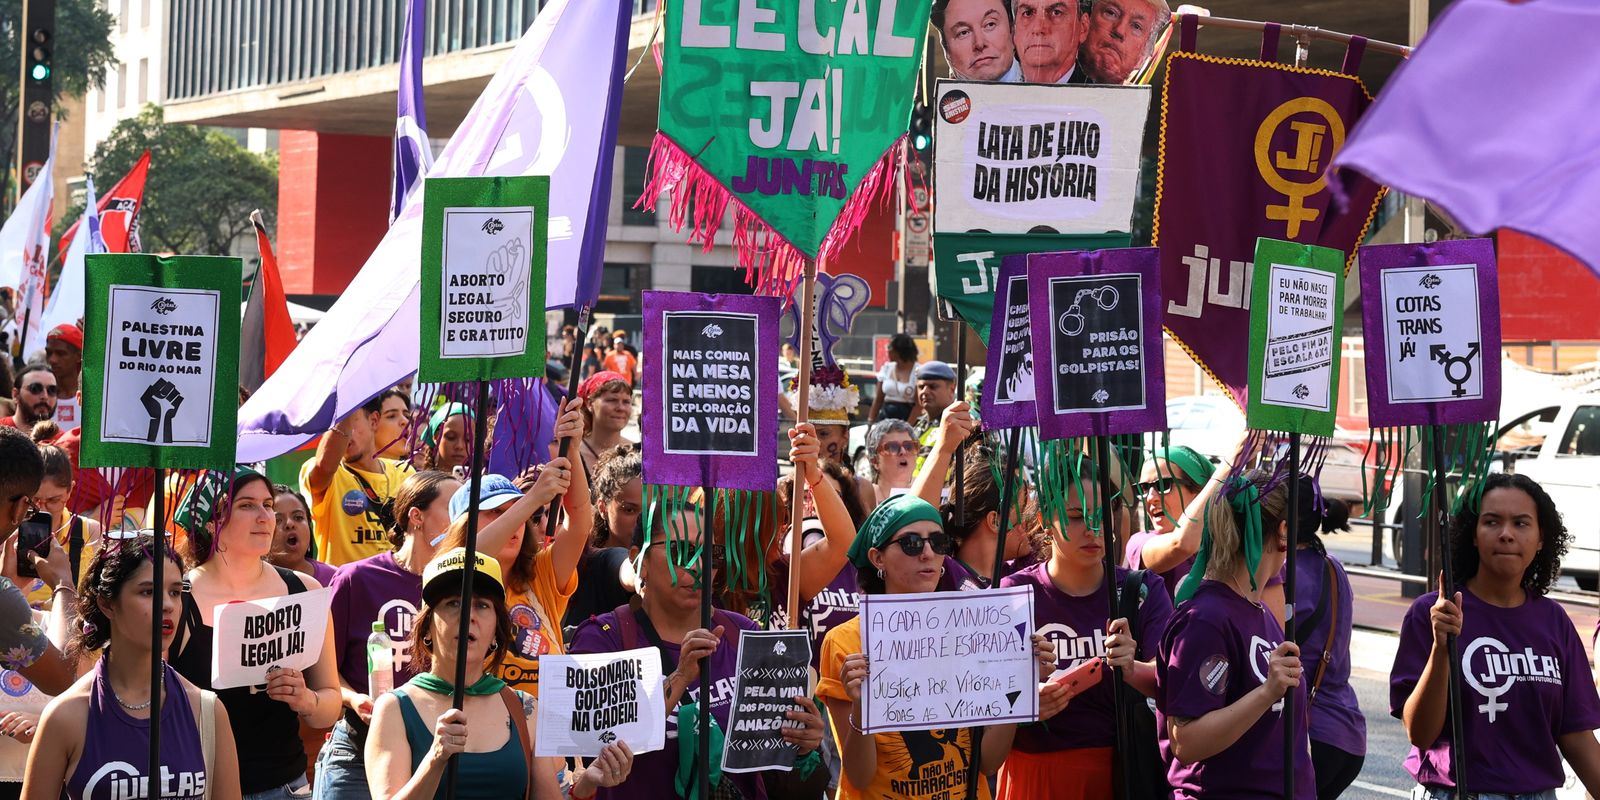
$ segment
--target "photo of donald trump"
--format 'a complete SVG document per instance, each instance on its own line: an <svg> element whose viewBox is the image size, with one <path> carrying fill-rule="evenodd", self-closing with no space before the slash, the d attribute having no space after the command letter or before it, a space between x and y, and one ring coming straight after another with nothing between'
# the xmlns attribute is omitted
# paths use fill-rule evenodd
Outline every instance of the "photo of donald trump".
<svg viewBox="0 0 1600 800"><path fill-rule="evenodd" d="M1146 62L1152 53L1158 34L1170 21L1171 13L1167 0L1093 0L1089 15L1087 38L1078 57L1078 65L1090 82L1102 84L1121 84L1127 82Z"/></svg>
<svg viewBox="0 0 1600 800"><path fill-rule="evenodd" d="M1011 13L1011 0L934 0L930 20L938 31L953 78L970 80L1020 82L1021 72L1015 54Z"/></svg>

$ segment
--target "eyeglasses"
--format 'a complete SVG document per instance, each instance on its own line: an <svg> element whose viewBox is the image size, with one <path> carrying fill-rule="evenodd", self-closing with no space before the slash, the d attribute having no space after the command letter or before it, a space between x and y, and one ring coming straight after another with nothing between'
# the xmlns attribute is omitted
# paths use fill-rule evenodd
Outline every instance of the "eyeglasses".
<svg viewBox="0 0 1600 800"><path fill-rule="evenodd" d="M59 391L58 386L53 384L47 386L41 382L29 383L24 387L27 392L31 394L37 394L46 393L50 396L57 396Z"/></svg>
<svg viewBox="0 0 1600 800"><path fill-rule="evenodd" d="M1175 479L1170 477L1165 477L1152 481L1136 483L1135 488L1138 495L1144 495L1153 490L1158 494L1165 494L1171 491L1175 483Z"/></svg>
<svg viewBox="0 0 1600 800"><path fill-rule="evenodd" d="M10 503L15 503L20 500L25 502L28 510L27 514L22 516L23 519L38 514L41 510L32 496L25 494L18 494L12 496L9 500Z"/></svg>
<svg viewBox="0 0 1600 800"><path fill-rule="evenodd" d="M909 455L916 455L920 450L920 445L915 442L904 442L892 441L881 443L878 449L880 453L884 453L892 456Z"/></svg>
<svg viewBox="0 0 1600 800"><path fill-rule="evenodd" d="M925 547L931 546L936 555L949 555L953 549L953 541L948 534L941 532L925 535L909 534L892 540L890 544L897 544L906 555L916 557L921 555Z"/></svg>
<svg viewBox="0 0 1600 800"><path fill-rule="evenodd" d="M667 545L669 559L671 563L686 568L694 562L699 554L700 545L682 539L669 541ZM712 545L710 555L713 567L717 564L725 561L725 548L721 545Z"/></svg>

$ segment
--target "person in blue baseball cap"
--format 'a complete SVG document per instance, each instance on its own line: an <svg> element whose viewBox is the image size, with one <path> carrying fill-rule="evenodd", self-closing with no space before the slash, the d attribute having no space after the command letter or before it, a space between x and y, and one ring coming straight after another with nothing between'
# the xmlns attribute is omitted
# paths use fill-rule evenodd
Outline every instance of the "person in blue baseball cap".
<svg viewBox="0 0 1600 800"><path fill-rule="evenodd" d="M561 621L577 585L577 566L593 528L593 507L587 475L567 458L555 457L543 465L526 470L514 480L495 474L485 474L480 481L477 551L496 557L504 576L507 606L516 632L512 647L496 670L497 676L512 687L537 696L539 655L565 653ZM471 482L467 482L452 496L449 506L451 524L435 552L465 546ZM581 430L581 409L573 403L557 422L557 432ZM559 497L563 510L553 538L546 544L548 506Z"/></svg>

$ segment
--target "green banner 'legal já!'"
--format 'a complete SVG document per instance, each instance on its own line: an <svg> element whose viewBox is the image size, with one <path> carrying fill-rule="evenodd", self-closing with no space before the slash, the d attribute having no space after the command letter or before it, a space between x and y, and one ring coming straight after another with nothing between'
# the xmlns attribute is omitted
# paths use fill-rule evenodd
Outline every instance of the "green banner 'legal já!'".
<svg viewBox="0 0 1600 800"><path fill-rule="evenodd" d="M1342 329L1344 253L1335 249L1260 237L1256 246L1251 301L1248 377L1247 425L1252 429L1332 436L1335 424Z"/></svg>
<svg viewBox="0 0 1600 800"><path fill-rule="evenodd" d="M545 176L430 178L425 181L421 269L421 343L418 379L427 382L466 381L544 376L547 357L544 324L549 178Z"/></svg>
<svg viewBox="0 0 1600 800"><path fill-rule="evenodd" d="M94 254L86 257L85 345L83 355L83 414L80 465L86 467L138 467L231 469L236 456L242 262L238 258L194 256L159 257L145 254Z"/></svg>
<svg viewBox="0 0 1600 800"><path fill-rule="evenodd" d="M873 170L906 132L932 4L925 0L783 0L779 2L688 0L667 3L658 132L652 156L653 180L644 193L649 201L671 187L675 215L693 201L696 237L708 237L721 222L720 210L730 197L743 206L735 216L741 253L762 253L751 266L763 273L775 268L787 275L797 258L815 259L824 251L837 252L866 214L866 199L891 185L892 169ZM782 239L767 243L765 227Z"/></svg>

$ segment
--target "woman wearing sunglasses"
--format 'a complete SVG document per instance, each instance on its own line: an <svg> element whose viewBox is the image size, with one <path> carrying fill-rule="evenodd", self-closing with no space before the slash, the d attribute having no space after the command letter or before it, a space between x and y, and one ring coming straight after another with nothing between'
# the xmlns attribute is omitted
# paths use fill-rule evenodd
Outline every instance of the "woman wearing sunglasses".
<svg viewBox="0 0 1600 800"><path fill-rule="evenodd" d="M22 796L36 800L102 800L138 796L149 762L151 698L151 623L155 597L159 597L164 617L170 624L182 609L183 568L173 550L166 549L165 587L155 589L149 536L113 541L97 552L84 573L78 607L82 625L73 638L72 651L77 654L103 653L90 672L47 706L30 754ZM211 692L201 690L168 665L165 669L159 706L164 798L236 800L240 797L240 768L228 711ZM174 630L169 623L164 638L170 644Z"/></svg>
<svg viewBox="0 0 1600 800"><path fill-rule="evenodd" d="M878 421L869 428L866 437L866 447L869 455L874 481L873 486L877 503L881 503L890 497L910 490L915 474L916 463L921 451L911 425L898 417Z"/></svg>
<svg viewBox="0 0 1600 800"><path fill-rule="evenodd" d="M859 730L862 694L869 667L861 642L859 616L829 631L823 646L818 694L824 698L843 763L837 800L892 797L969 797L969 780L977 783L976 797L989 798L989 781L967 768L975 760L981 776L994 776L1011 749L1016 725L989 725L981 739L981 752L973 753L973 728L904 733L863 734ZM856 567L861 590L866 594L901 594L936 591L944 569L944 560L953 551L953 540L944 532L939 510L916 496L900 495L887 500L869 515L850 550L850 559ZM1033 642L1042 677L1049 674L1056 662L1055 648L1036 632ZM920 781L925 773L946 776L939 781ZM925 791L907 792L903 787L930 784ZM914 747L919 757L909 757Z"/></svg>
<svg viewBox="0 0 1600 800"><path fill-rule="evenodd" d="M485 475L480 482L478 551L495 554L505 576L507 607L516 630L513 644L496 670L499 678L514 688L537 697L539 656L566 652L560 623L576 587L577 565L589 538L593 523L588 481L582 470L573 470L566 458L556 458L541 466L524 472L514 483L499 475ZM471 483L462 484L450 501L451 527L437 548L438 552L464 546ZM559 496L564 510L550 546L544 546L548 505ZM556 436L579 425L575 408L563 415Z"/></svg>
<svg viewBox="0 0 1600 800"><path fill-rule="evenodd" d="M692 713L681 705L699 701L700 670L709 670L711 717L725 731L737 676L738 638L742 631L759 629L757 623L736 612L713 608L711 630L702 627L702 578L707 557L714 564L721 563L721 552L703 552L704 512L691 508L672 515L658 506L647 511L631 551L637 565L641 599L637 609L626 605L582 623L573 637L571 653L608 653L652 646L660 652L666 692L667 724L665 750L635 755L632 773L624 784L598 791L600 800L642 798L683 797L673 787L696 785L691 765L699 759L680 758L680 749L695 747L691 723L679 724L679 715ZM783 728L782 735L802 757L820 747L824 727L814 704L805 697L794 697L795 708L785 715L803 725L800 729ZM716 797L740 796L747 800L764 800L768 794L760 773L724 774L713 790Z"/></svg>
<svg viewBox="0 0 1600 800"><path fill-rule="evenodd" d="M997 793L1001 800L1048 797L1057 800L1090 800L1113 797L1113 747L1116 741L1115 686L1103 669L1090 679L1064 682L1070 671L1099 658L1120 669L1122 680L1145 696L1154 696L1157 648L1173 610L1159 576L1146 571L1138 616L1139 641L1130 636L1129 619L1107 620L1109 602L1104 557L1104 513L1095 509L1097 492L1088 489L1092 511L1086 517L1082 494L1070 488L1064 507L1052 515L1040 537L1044 561L1001 579L1001 586L1028 586L1033 590L1035 627L1057 646L1053 678L1040 689L1040 724L1019 727L1012 752L1000 770ZM1094 467L1086 465L1068 486L1095 487ZM1130 571L1119 567L1113 577L1120 592Z"/></svg>
<svg viewBox="0 0 1600 800"><path fill-rule="evenodd" d="M1192 567L1201 539L1200 511L1214 489L1216 470L1211 461L1190 447L1180 445L1157 449L1144 461L1136 491L1153 526L1151 529L1131 534L1125 543L1124 564L1131 569L1148 569L1160 574L1169 598L1175 594L1179 584Z"/></svg>

